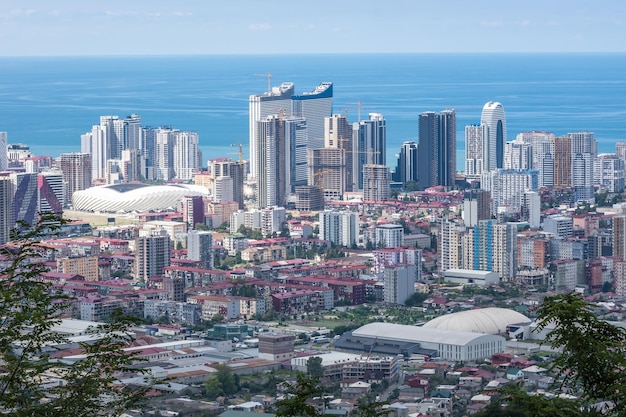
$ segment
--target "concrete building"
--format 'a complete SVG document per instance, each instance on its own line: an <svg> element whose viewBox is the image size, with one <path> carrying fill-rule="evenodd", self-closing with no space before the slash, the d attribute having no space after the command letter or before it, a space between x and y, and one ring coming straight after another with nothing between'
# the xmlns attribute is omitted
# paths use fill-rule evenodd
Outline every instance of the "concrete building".
<svg viewBox="0 0 626 417"><path fill-rule="evenodd" d="M10 232L14 225L13 192L13 185L8 174L0 174L0 245L7 243L10 239Z"/></svg>
<svg viewBox="0 0 626 417"><path fill-rule="evenodd" d="M416 265L389 265L385 267L384 274L384 302L390 304L404 304L406 300L414 294L415 291Z"/></svg>
<svg viewBox="0 0 626 417"><path fill-rule="evenodd" d="M327 210L319 213L319 235L321 239L330 241L331 243L349 248L356 244L358 236L358 214L353 212L340 212Z"/></svg>
<svg viewBox="0 0 626 417"><path fill-rule="evenodd" d="M170 239L166 230L157 228L152 230L141 231L135 243L135 278L146 281L153 276L162 274L164 268L170 264Z"/></svg>
<svg viewBox="0 0 626 417"><path fill-rule="evenodd" d="M188 259L201 262L202 268L207 269L213 269L214 265L213 234L208 231L189 230L187 234L187 255Z"/></svg>
<svg viewBox="0 0 626 417"><path fill-rule="evenodd" d="M260 333L258 337L259 341L259 358L268 360L281 362L283 361L290 360L295 357L294 346L296 336L292 334L268 332L266 333Z"/></svg>
<svg viewBox="0 0 626 417"><path fill-rule="evenodd" d="M384 224L376 226L375 230L376 240L374 243L378 247L398 247L403 246L404 242L403 243L404 231L402 225L396 224Z"/></svg>
<svg viewBox="0 0 626 417"><path fill-rule="evenodd" d="M486 170L494 170L499 168L503 168L504 152L504 146L507 140L507 136L505 112L501 103L492 101L488 101L483 107L481 117L481 124L487 125L488 129L488 140L486 146L488 158L485 166Z"/></svg>
<svg viewBox="0 0 626 417"><path fill-rule="evenodd" d="M390 182L391 178L389 168L385 165L379 165L367 164L363 166L363 183L362 187L363 191L363 201L387 201L390 197Z"/></svg>
<svg viewBox="0 0 626 417"><path fill-rule="evenodd" d="M462 284L467 284L481 286L486 286L492 284L500 283L499 275L495 272L487 271L479 271L460 269L448 269L442 272L443 280L447 282Z"/></svg>

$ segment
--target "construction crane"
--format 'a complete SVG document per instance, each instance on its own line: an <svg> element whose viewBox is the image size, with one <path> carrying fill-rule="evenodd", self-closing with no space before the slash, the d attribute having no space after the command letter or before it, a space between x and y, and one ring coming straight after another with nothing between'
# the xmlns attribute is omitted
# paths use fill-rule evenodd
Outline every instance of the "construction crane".
<svg viewBox="0 0 626 417"><path fill-rule="evenodd" d="M325 170L321 170L312 173L312 181L311 185L319 188L322 189L324 188L323 180L323 176L328 173L333 172L333 170L329 169L323 169Z"/></svg>
<svg viewBox="0 0 626 417"><path fill-rule="evenodd" d="M345 104L349 105L352 104L356 104L357 106L358 112L357 115L359 124L361 120L361 108L362 102L360 101L356 101L358 102L350 102ZM345 111L346 115L346 118L348 118L348 111L347 106Z"/></svg>
<svg viewBox="0 0 626 417"><path fill-rule="evenodd" d="M269 73L263 74L253 74L256 76L260 76L267 77L267 91L268 95L271 95L271 82L272 74L268 72Z"/></svg>
<svg viewBox="0 0 626 417"><path fill-rule="evenodd" d="M237 153L239 156L239 164L242 164L243 162L243 146L248 146L245 144L238 143L236 144L230 144L231 147L238 147L239 149Z"/></svg>

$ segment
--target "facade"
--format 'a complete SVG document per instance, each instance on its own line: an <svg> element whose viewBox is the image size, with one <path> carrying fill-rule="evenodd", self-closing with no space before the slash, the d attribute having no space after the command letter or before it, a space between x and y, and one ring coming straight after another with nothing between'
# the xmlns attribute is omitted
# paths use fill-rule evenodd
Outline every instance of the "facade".
<svg viewBox="0 0 626 417"><path fill-rule="evenodd" d="M214 265L213 264L214 253L213 246L213 233L206 231L190 230L187 234L187 255L188 259L202 262L201 263L203 269L213 269Z"/></svg>
<svg viewBox="0 0 626 417"><path fill-rule="evenodd" d="M474 189L464 192L463 213L464 225L471 227L476 226L480 220L487 220L491 218L491 195L488 191L480 189Z"/></svg>
<svg viewBox="0 0 626 417"><path fill-rule="evenodd" d="M421 190L439 185L451 188L455 185L456 173L456 115L454 110L445 110L440 113L430 112L423 113L419 117L419 139L418 168L419 186Z"/></svg>
<svg viewBox="0 0 626 417"><path fill-rule="evenodd" d="M486 146L488 138L488 126L483 124L471 125L465 127L465 142L466 146L465 151L465 174L467 178L478 179L486 168L485 164L488 159L488 154L485 153L489 150Z"/></svg>
<svg viewBox="0 0 626 417"><path fill-rule="evenodd" d="M173 179L186 181L190 181L193 177L194 172L202 169L202 155L199 146L199 141L198 134L195 132L182 131L184 132L178 132L174 135L171 164L173 172Z"/></svg>
<svg viewBox="0 0 626 417"><path fill-rule="evenodd" d="M0 132L0 172L8 170L8 136L7 132Z"/></svg>
<svg viewBox="0 0 626 417"><path fill-rule="evenodd" d="M327 240L336 245L347 247L351 247L357 243L358 233L358 214L353 212L340 212L327 210L319 213L319 235L321 240Z"/></svg>
<svg viewBox="0 0 626 417"><path fill-rule="evenodd" d="M489 101L484 105L481 116L481 124L485 124L488 128L488 140L486 144L488 158L485 168L488 170L503 168L504 152L504 146L507 140L506 123L504 110L502 104L498 102Z"/></svg>
<svg viewBox="0 0 626 417"><path fill-rule="evenodd" d="M208 161L208 166L213 184L206 183L206 187L213 190L213 201L234 201L238 203L240 209L244 209L244 197L243 188L245 176L245 169L243 161L234 161L229 158L219 158ZM221 178L223 182L225 178L229 178L233 181L226 181L218 184ZM198 176L197 172L194 177Z"/></svg>
<svg viewBox="0 0 626 417"><path fill-rule="evenodd" d="M286 178L286 191L292 195L295 191L295 187L307 185L307 180L308 176L307 167L308 137L307 120L303 117L290 117L284 119L285 152L284 152L286 164L285 171L288 174Z"/></svg>
<svg viewBox="0 0 626 417"><path fill-rule="evenodd" d="M412 141L408 141L403 143L400 149L400 153L398 156L398 161L396 173L397 173L397 181L401 182L405 188L408 183L417 183L418 179L418 145Z"/></svg>
<svg viewBox="0 0 626 417"><path fill-rule="evenodd" d="M522 205L522 197L525 191L538 191L538 176L539 174L537 170L527 170L497 169L486 173L483 177L481 184L482 188L491 192L492 200L492 212L497 213L499 209L506 208L508 212L520 213Z"/></svg>
<svg viewBox="0 0 626 417"><path fill-rule="evenodd" d="M526 191L522 196L522 201L520 221L527 221L532 229L538 229L541 225L541 202L540 197L538 193L534 191Z"/></svg>
<svg viewBox="0 0 626 417"><path fill-rule="evenodd" d="M372 340L376 343L391 347L399 343L409 343L416 344L422 349L431 351L442 360L461 361L468 361L490 357L505 350L505 338L498 335L491 335L466 331L456 331L388 323L369 323L351 332L346 338L353 338L355 347L359 345L359 339Z"/></svg>
<svg viewBox="0 0 626 417"><path fill-rule="evenodd" d="M325 118L325 128L324 132L325 138L325 147L342 149L345 153L346 179L346 191L353 191L357 190L356 180L354 176L355 171L354 167L355 153L353 146L353 130L352 125L348 122L347 117L335 113L332 117Z"/></svg>
<svg viewBox="0 0 626 417"><path fill-rule="evenodd" d="M404 230L402 226L398 224L384 224L376 226L375 234L376 238L375 245L380 248L398 247L403 246L404 234Z"/></svg>
<svg viewBox="0 0 626 417"><path fill-rule="evenodd" d="M255 143L257 147L255 151L257 158L255 176L257 180L257 199L256 204L257 208L264 208L272 206L285 206L286 198L286 178L284 152L285 145L283 123L282 119L277 115L271 115L263 119L258 121L256 131L257 136Z"/></svg>
<svg viewBox="0 0 626 417"><path fill-rule="evenodd" d="M270 88L268 83L268 91L261 94L253 95L249 96L249 132L250 170L252 177L258 173L259 154L259 147L257 143L258 137L258 122L266 118L271 115L279 115L281 112L289 114L291 110L291 98L294 94L294 84L290 82L283 82L280 86Z"/></svg>
<svg viewBox="0 0 626 417"><path fill-rule="evenodd" d="M198 224L205 224L205 207L202 195L188 195L184 196L181 202L181 206L183 217L183 221L187 224L189 229L193 228Z"/></svg>
<svg viewBox="0 0 626 417"><path fill-rule="evenodd" d="M258 335L259 343L259 358L268 360L281 362L286 360L290 360L295 357L294 347L295 339L295 335L283 333L275 333L262 333Z"/></svg>
<svg viewBox="0 0 626 417"><path fill-rule="evenodd" d="M0 245L7 243L10 239L10 232L13 227L14 223L13 192L13 185L9 176L5 174L0 175Z"/></svg>
<svg viewBox="0 0 626 417"><path fill-rule="evenodd" d="M296 201L295 206L296 210L303 211L319 211L324 209L324 198L323 191L320 187L314 186L300 186L295 188L296 197Z"/></svg>
<svg viewBox="0 0 626 417"><path fill-rule="evenodd" d="M390 197L390 183L391 181L389 169L386 165L374 165L368 164L363 166L363 201L387 201Z"/></svg>
<svg viewBox="0 0 626 417"><path fill-rule="evenodd" d="M65 153L60 155L60 163L64 181L67 185L68 200L71 200L71 197L75 191L83 190L91 187L92 167L91 155L84 153Z"/></svg>
<svg viewBox="0 0 626 417"><path fill-rule="evenodd" d="M347 179L346 154L344 149L336 148L319 148L317 149L309 149L307 161L308 171L308 185L320 187L324 194L325 199L330 200L340 200L347 188Z"/></svg>
<svg viewBox="0 0 626 417"><path fill-rule="evenodd" d="M353 124L352 132L353 136L352 140L353 144L353 179L354 177L357 189L364 189L364 165L386 165L386 122L382 114L376 113L371 113L368 120L364 120Z"/></svg>
<svg viewBox="0 0 626 417"><path fill-rule="evenodd" d="M626 216L623 215L613 216L613 255L621 261L626 261Z"/></svg>
<svg viewBox="0 0 626 417"><path fill-rule="evenodd" d="M554 187L572 187L572 142L569 136L554 137Z"/></svg>
<svg viewBox="0 0 626 417"><path fill-rule="evenodd" d="M66 198L66 191L65 184L63 180L63 174L59 171L44 171L38 175L38 189L39 201L38 212L50 212L60 214L65 206Z"/></svg>
<svg viewBox="0 0 626 417"><path fill-rule="evenodd" d="M555 216L549 216L545 218L543 224L543 228L545 232L551 233L557 238L567 238L573 235L573 219L568 216L563 216L557 215ZM614 225L615 228L615 222Z"/></svg>
<svg viewBox="0 0 626 417"><path fill-rule="evenodd" d="M461 240L465 232L465 227L462 226L453 221L443 218L437 242L437 252L439 255L439 270L444 271L448 269L458 269L462 261L465 257L462 250Z"/></svg>
<svg viewBox="0 0 626 417"><path fill-rule="evenodd" d="M624 191L625 164L624 160L619 158L616 154L600 154L594 161L594 184L599 185L602 190L605 190L611 193L620 193Z"/></svg>
<svg viewBox="0 0 626 417"><path fill-rule="evenodd" d="M593 169L593 162L597 153L597 143L592 132L576 132L574 133L568 133L571 143L572 186L574 187L574 195L575 201L586 201L592 203L594 202Z"/></svg>
<svg viewBox="0 0 626 417"><path fill-rule="evenodd" d="M416 265L399 265L389 265L385 267L384 274L384 302L391 304L404 304L406 300L414 294L415 291Z"/></svg>
<svg viewBox="0 0 626 417"><path fill-rule="evenodd" d="M37 220L39 202L38 187L38 174L34 173L14 173L10 175L14 191L13 198L13 217L14 221L23 221L30 225L34 224Z"/></svg>
<svg viewBox="0 0 626 417"><path fill-rule="evenodd" d="M162 274L165 267L169 266L170 262L170 238L165 230L161 229L156 229L147 231L140 231L140 234L135 243L135 278L146 281L153 276Z"/></svg>
<svg viewBox="0 0 626 417"><path fill-rule="evenodd" d="M132 184L118 184L94 187L74 193L72 200L74 209L80 211L99 212L130 212L134 211L141 212L167 210L178 206L180 201L187 196L207 196L207 191L205 187L188 184L164 185L151 185L134 183Z"/></svg>
<svg viewBox="0 0 626 417"><path fill-rule="evenodd" d="M324 147L324 128L325 118L332 116L333 82L321 82L313 91L291 96L291 114L292 116L306 119L308 135L308 148L312 149Z"/></svg>

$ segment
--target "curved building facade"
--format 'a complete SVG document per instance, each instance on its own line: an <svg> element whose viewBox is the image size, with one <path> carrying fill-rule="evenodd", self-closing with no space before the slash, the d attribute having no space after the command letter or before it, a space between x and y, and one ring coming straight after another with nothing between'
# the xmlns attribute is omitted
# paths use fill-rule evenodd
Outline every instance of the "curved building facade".
<svg viewBox="0 0 626 417"><path fill-rule="evenodd" d="M157 211L173 208L186 196L208 196L208 190L202 186L182 184L168 185L124 184L116 184L88 188L90 189L75 192L72 198L73 208L79 211L112 213Z"/></svg>
<svg viewBox="0 0 626 417"><path fill-rule="evenodd" d="M476 332L495 335L496 334L505 335L507 331L507 327L512 324L531 323L530 319L524 315L513 310L501 308L482 308L443 315L429 321L422 327L436 329L467 332Z"/></svg>
<svg viewBox="0 0 626 417"><path fill-rule="evenodd" d="M481 124L488 125L488 139L485 148L488 159L485 165L485 170L494 170L498 168L503 168L504 152L504 145L506 142L506 122L504 109L501 103L490 101L484 105L481 116Z"/></svg>

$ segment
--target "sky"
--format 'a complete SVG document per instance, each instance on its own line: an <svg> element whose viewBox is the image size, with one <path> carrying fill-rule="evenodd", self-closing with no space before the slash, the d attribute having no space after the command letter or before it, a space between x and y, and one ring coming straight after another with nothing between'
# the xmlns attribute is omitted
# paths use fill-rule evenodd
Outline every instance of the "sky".
<svg viewBox="0 0 626 417"><path fill-rule="evenodd" d="M509 52L626 52L626 1L620 0L386 0L156 0L0 0L0 56L122 55L352 53Z"/></svg>

